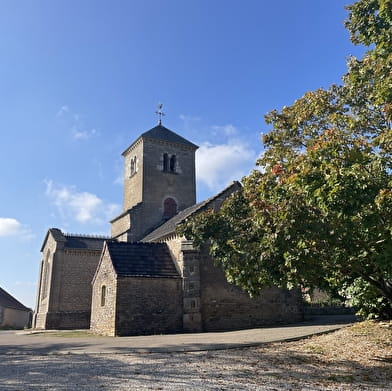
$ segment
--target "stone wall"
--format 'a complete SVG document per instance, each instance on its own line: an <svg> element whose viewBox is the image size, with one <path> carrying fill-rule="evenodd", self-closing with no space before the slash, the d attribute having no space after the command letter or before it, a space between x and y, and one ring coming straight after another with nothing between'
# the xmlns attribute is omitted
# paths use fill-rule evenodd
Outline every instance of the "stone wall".
<svg viewBox="0 0 392 391"><path fill-rule="evenodd" d="M167 278L119 277L117 281L117 300L116 335L122 336L127 335L157 334L178 332L182 330L182 299L181 278Z"/></svg>
<svg viewBox="0 0 392 391"><path fill-rule="evenodd" d="M101 251L69 249L64 249L56 252L53 265L52 278L52 287L49 307L46 319L46 329L90 328L90 323L92 290L91 283L99 261Z"/></svg>
<svg viewBox="0 0 392 391"><path fill-rule="evenodd" d="M183 239L176 235L174 235L169 238L165 239L165 241L164 241L167 245L177 270L180 276L183 276L183 262L182 243Z"/></svg>
<svg viewBox="0 0 392 391"><path fill-rule="evenodd" d="M26 310L26 311L9 308L0 306L0 328L7 328L22 329L30 326L31 311Z"/></svg>
<svg viewBox="0 0 392 391"><path fill-rule="evenodd" d="M45 246L42 250L42 256L39 275L38 282L39 280L36 305L33 322L33 328L44 329L46 328L46 316L49 309L51 291L52 287L52 271L54 267L54 260L57 247L57 243L54 239L51 234L49 234L45 243Z"/></svg>
<svg viewBox="0 0 392 391"><path fill-rule="evenodd" d="M39 293L38 295L33 327L45 329L58 329L89 328L91 309L91 282L98 264L101 252L100 250L75 249L64 248L64 243L60 241L55 241L50 233L41 252L43 256L41 264Z"/></svg>
<svg viewBox="0 0 392 391"><path fill-rule="evenodd" d="M111 221L111 236L112 238L116 238L122 241L127 241L127 232L130 230L131 226L131 217L129 211L123 213L122 214Z"/></svg>
<svg viewBox="0 0 392 391"><path fill-rule="evenodd" d="M143 164L144 168L143 189L143 202L154 206L151 217L157 217L157 207L161 209L158 217L163 215L163 202L166 197L173 197L177 202L178 210L182 210L196 203L195 167L195 153L193 149L184 145L170 143L158 140L144 140L144 159ZM176 155L176 166L174 172L163 172L163 156L166 152L169 155Z"/></svg>
<svg viewBox="0 0 392 391"><path fill-rule="evenodd" d="M102 260L95 276L92 289L92 297L91 320L90 329L95 333L110 336L115 336L115 326L117 295L117 286L116 277L106 248L105 248L102 256ZM103 288L105 292L103 294Z"/></svg>
<svg viewBox="0 0 392 391"><path fill-rule="evenodd" d="M301 295L299 291L290 291L273 287L264 289L260 296L255 298L251 298L243 291L240 288L228 283L222 270L214 265L206 250L204 248L200 256L201 313L203 331L235 330L233 329L253 328L275 323L289 323L303 320L303 307Z"/></svg>
<svg viewBox="0 0 392 391"><path fill-rule="evenodd" d="M129 148L123 153L124 161L124 187L123 210L125 211L132 208L143 200L143 142L140 138ZM131 159L136 159L136 166L135 171L131 174Z"/></svg>
<svg viewBox="0 0 392 391"><path fill-rule="evenodd" d="M200 270L200 260L199 262L200 255L198 250L194 249L191 241L182 240L181 245L183 262L183 325L184 331L193 332L198 332L202 331L201 297Z"/></svg>

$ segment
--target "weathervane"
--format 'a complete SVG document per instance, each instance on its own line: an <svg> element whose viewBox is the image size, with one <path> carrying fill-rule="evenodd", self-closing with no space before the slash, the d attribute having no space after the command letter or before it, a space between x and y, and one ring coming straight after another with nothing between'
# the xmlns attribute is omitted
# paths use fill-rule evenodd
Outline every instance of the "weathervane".
<svg viewBox="0 0 392 391"><path fill-rule="evenodd" d="M163 104L161 103L158 104L158 109L155 113L157 114L158 118L158 124L161 125L162 125L162 118L165 114L162 109L163 108Z"/></svg>

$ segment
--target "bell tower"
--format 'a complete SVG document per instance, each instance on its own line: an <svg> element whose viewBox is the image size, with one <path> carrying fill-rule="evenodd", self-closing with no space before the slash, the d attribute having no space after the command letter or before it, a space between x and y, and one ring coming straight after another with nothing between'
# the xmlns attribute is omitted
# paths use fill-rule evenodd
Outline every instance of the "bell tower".
<svg viewBox="0 0 392 391"><path fill-rule="evenodd" d="M112 237L124 241L139 241L148 233L180 211L195 204L196 200L195 167L195 153L197 146L162 125L161 118L163 114L160 110L159 122L157 126L142 134L123 152L124 162L124 188L123 211L119 216L112 220Z"/></svg>

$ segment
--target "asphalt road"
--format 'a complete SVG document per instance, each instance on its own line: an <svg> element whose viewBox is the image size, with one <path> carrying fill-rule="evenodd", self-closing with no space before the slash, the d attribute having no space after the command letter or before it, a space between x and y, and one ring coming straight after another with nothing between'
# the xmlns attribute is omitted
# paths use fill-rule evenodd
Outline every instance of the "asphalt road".
<svg viewBox="0 0 392 391"><path fill-rule="evenodd" d="M264 343L294 340L317 334L334 331L355 322L355 315L330 315L328 316L317 316L305 322L289 325L225 332L199 333L143 336L121 337L112 337L90 336L67 337L67 332L62 332L63 336L54 336L49 332L38 333L29 331L0 331L0 355L17 354L43 355L52 354L113 354L165 352L185 352L226 349L259 345Z"/></svg>

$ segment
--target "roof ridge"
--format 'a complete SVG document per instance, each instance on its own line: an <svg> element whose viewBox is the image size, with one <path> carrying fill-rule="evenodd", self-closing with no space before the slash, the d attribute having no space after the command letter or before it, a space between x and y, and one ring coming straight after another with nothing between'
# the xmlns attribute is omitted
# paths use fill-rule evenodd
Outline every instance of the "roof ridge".
<svg viewBox="0 0 392 391"><path fill-rule="evenodd" d="M102 235L96 234L98 235L90 234L86 234L68 233L63 233L64 237L69 238L75 238L94 239L110 239L111 237L106 235Z"/></svg>
<svg viewBox="0 0 392 391"><path fill-rule="evenodd" d="M159 246L164 245L163 243L151 242L143 242L139 241L135 242L128 242L113 240L109 240L106 242L110 245L111 244L120 245L124 245L131 246L129 245L136 246L142 246L146 245L150 246L152 245Z"/></svg>

